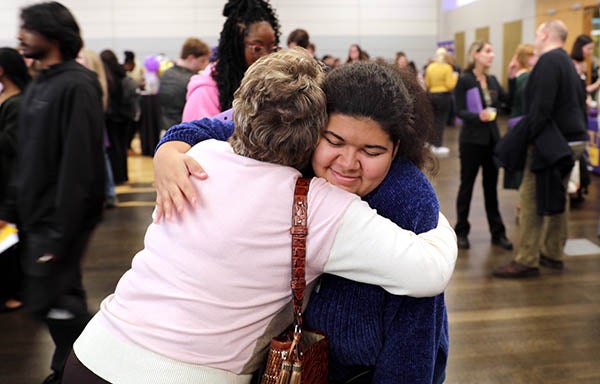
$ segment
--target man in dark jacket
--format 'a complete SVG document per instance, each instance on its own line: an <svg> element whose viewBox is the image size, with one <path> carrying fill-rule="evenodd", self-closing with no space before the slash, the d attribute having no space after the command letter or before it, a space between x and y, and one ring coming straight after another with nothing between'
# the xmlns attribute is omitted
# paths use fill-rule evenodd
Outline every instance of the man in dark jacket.
<svg viewBox="0 0 600 384"><path fill-rule="evenodd" d="M45 323L55 344L55 350L51 365L53 372L43 383L60 383L63 367L74 342L90 318L81 276L81 260L92 231L101 218L104 186L103 133L104 126L100 86L96 75L74 61L82 45L79 27L69 10L59 3L47 1L21 9L21 22L18 36L24 56L38 60L43 69L25 93L19 123L17 170L13 179L15 195L7 197L0 207L0 227L11 221L17 224L21 243L21 258L26 276L25 307L28 312Z"/></svg>
<svg viewBox="0 0 600 384"><path fill-rule="evenodd" d="M539 26L536 32L535 47L540 57L529 77L525 90L525 115L521 122L527 130L527 140L529 146L525 163L523 179L519 192L521 209L519 248L513 261L494 270L493 276L507 278L518 278L539 276L539 265L557 269L563 269L562 255L567 236L567 226L566 187L574 157L578 158L583 150L587 139L587 121L585 96L581 90L580 80L570 58L563 48L567 35L566 25L558 20L552 20ZM555 203L555 196L560 197L559 208ZM556 134L548 135L555 130ZM541 140L544 136L549 140Z"/></svg>

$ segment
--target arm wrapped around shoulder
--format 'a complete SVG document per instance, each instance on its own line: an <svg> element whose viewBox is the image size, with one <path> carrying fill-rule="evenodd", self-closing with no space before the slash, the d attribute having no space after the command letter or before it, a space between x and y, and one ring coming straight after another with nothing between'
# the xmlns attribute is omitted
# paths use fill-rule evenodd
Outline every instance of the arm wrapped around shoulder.
<svg viewBox="0 0 600 384"><path fill-rule="evenodd" d="M412 232L401 228L389 220L380 216L364 202L356 201L351 204L345 214L339 228L328 260L323 271L349 279L370 284L378 285L393 294L420 297L434 296L444 291L453 273L458 251L455 232L441 212L437 227L431 230L418 235Z"/></svg>

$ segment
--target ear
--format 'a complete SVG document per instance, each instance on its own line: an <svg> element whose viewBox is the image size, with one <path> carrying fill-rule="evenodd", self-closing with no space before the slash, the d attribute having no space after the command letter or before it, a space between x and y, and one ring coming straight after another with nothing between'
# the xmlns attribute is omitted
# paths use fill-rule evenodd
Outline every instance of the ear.
<svg viewBox="0 0 600 384"><path fill-rule="evenodd" d="M543 39L541 40L546 41L550 38L550 31L548 30L544 30L543 33Z"/></svg>

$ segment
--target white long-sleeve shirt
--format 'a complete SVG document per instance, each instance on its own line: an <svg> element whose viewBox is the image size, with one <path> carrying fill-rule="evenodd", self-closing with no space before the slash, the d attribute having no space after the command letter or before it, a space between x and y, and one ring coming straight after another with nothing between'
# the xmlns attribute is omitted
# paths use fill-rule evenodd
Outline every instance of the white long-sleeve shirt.
<svg viewBox="0 0 600 384"><path fill-rule="evenodd" d="M295 181L300 175L297 170L235 155L228 143L210 140L196 145L189 152L211 176L199 185L199 205L189 208L175 221L164 221L148 226L144 248L133 259L132 268L123 275L114 293L103 301L99 312L75 344L76 356L91 370L110 382L132 383L132 378L119 379L132 365L144 370L145 383L171 381L156 381L166 370L159 360L177 371L162 375L170 378L178 373L190 378L190 372L205 374L204 368L236 374L252 372L256 367L250 361L255 352L263 349L272 336L282 331L281 326L273 328L273 318L290 302L291 248L290 229ZM376 284L395 294L418 296L433 296L443 291L453 272L457 251L454 231L442 214L437 229L418 235L402 229L379 215L357 196L333 186L322 179L311 180L308 196L308 228L306 262L306 278L309 283L324 272L371 284ZM115 356L123 355L124 346L132 350L119 358L121 365L110 364ZM102 344L104 350L100 355L94 346Z"/></svg>

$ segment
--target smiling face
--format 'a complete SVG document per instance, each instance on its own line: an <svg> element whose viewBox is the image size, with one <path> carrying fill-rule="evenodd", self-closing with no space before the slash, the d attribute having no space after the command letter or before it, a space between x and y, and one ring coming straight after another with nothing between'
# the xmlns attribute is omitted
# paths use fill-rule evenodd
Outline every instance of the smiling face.
<svg viewBox="0 0 600 384"><path fill-rule="evenodd" d="M369 118L363 117L359 118L340 114L331 114L328 123L312 158L312 166L316 175L345 190L356 194L362 197L374 190L386 177L397 150L389 136L377 122Z"/></svg>

